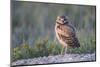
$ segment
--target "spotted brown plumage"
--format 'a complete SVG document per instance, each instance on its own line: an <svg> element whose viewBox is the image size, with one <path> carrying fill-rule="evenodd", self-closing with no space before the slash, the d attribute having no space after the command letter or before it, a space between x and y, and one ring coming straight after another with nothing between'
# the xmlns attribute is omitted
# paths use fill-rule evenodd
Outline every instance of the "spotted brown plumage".
<svg viewBox="0 0 100 67"><path fill-rule="evenodd" d="M80 47L80 45L77 37L76 34L75 28L70 24L69 23L68 17L64 16L58 16L56 22L55 28L56 36L59 41L62 45L62 46L66 48L69 47L75 48L76 47ZM66 54L66 51L65 52Z"/></svg>

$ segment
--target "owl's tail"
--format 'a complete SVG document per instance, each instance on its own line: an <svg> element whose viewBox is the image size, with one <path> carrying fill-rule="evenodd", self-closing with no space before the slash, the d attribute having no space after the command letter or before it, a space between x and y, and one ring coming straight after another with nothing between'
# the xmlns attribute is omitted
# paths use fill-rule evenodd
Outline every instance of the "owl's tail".
<svg viewBox="0 0 100 67"><path fill-rule="evenodd" d="M75 37L73 42L74 42L73 48L74 47L75 47L79 48L80 46L80 44L77 38Z"/></svg>

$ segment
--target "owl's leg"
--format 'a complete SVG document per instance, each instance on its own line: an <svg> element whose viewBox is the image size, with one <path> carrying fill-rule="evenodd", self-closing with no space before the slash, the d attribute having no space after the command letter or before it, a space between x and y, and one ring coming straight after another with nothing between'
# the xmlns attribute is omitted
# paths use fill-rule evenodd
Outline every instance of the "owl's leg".
<svg viewBox="0 0 100 67"><path fill-rule="evenodd" d="M65 47L64 55L65 53L66 55L67 49L67 47Z"/></svg>
<svg viewBox="0 0 100 67"><path fill-rule="evenodd" d="M62 46L61 52L61 56L62 54L63 56L64 46Z"/></svg>

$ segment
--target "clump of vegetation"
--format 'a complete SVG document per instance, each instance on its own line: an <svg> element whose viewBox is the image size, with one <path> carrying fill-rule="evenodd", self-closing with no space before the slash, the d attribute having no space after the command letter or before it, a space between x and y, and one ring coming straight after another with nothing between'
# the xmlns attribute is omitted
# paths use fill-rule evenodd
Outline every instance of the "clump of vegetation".
<svg viewBox="0 0 100 67"><path fill-rule="evenodd" d="M17 47L12 50L12 61L14 61L18 59L27 59L28 58L41 57L39 56L43 57L41 56L55 55L59 54L61 49L61 46L57 44L53 41L49 41L49 40L45 38L44 40L40 39L36 40L35 45L34 43L33 47L30 47L27 43L23 43L20 47Z"/></svg>
<svg viewBox="0 0 100 67"><path fill-rule="evenodd" d="M31 46L30 48L29 44L25 43L24 43L19 47L14 48L12 54L12 61L14 61L20 59L34 58L39 57L47 56L52 55L56 55L60 54L62 48L61 44L57 43L54 41L52 41L48 38L40 39L40 38L36 40L32 48ZM95 37L93 34L92 36L93 32L90 34L92 35L88 34L84 34L84 32L79 31L81 32L77 33L78 34L78 38L80 42L80 46L81 44L80 48L74 48L74 49L72 48L68 48L67 53L79 53L77 54L86 53L94 53L95 51L96 46L95 43L96 45Z"/></svg>

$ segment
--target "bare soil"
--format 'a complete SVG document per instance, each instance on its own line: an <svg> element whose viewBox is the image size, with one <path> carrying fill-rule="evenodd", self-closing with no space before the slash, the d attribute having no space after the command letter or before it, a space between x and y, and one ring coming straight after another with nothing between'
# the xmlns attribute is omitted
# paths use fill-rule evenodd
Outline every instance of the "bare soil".
<svg viewBox="0 0 100 67"><path fill-rule="evenodd" d="M46 56L42 57L35 58L27 59L18 60L16 61L11 63L12 66L21 65L28 65L41 64L47 64L51 63L49 64L54 63L60 63L67 62L65 63L70 62L75 62L88 61L95 61L96 60L96 56L95 53L91 53L93 54L70 54L60 55L52 56L44 57Z"/></svg>

